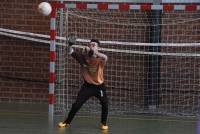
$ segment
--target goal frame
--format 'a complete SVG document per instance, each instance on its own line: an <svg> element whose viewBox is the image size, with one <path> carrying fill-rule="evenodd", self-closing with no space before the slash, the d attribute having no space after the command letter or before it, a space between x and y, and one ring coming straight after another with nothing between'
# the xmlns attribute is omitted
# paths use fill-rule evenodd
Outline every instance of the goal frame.
<svg viewBox="0 0 200 134"><path fill-rule="evenodd" d="M196 3L198 2L195 0L189 1L193 3L191 4L187 2L189 0L185 0L180 4L175 0L170 1L168 0L163 0L162 4L156 3L156 4L149 2L148 3L144 0L139 3L138 2L137 0L133 2L122 0L117 2L117 3L107 1L109 2L102 1L104 2L100 2L97 0L92 2L87 0L88 1L85 0L81 2L77 0L71 1L66 1L71 3L63 3L64 0L61 1L63 2L59 2L57 1L51 2L52 8L51 16L50 17L50 52L49 73L49 93L48 97L49 109L48 111L49 115L49 120L53 120L54 114L55 94L55 88L56 76L55 72L56 58L56 19L57 9L71 8L83 10L86 9L96 9L101 11L102 10L118 10L122 11L137 10L147 11L156 10L160 10L168 12L176 10L183 11L196 11L200 10L200 5Z"/></svg>

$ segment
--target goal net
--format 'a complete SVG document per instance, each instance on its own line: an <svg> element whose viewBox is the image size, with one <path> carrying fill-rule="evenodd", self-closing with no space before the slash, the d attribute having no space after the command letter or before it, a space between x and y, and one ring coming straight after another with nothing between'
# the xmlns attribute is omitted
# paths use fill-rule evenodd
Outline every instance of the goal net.
<svg viewBox="0 0 200 134"><path fill-rule="evenodd" d="M199 113L200 97L200 23L200 15L199 6L195 5L190 6L184 5L179 5L176 7L173 5L142 5L138 9L139 5L120 5L120 6L105 4L66 4L66 8L57 8L56 25L57 36L66 37L73 32L77 37L76 49L82 49L83 46L87 45L90 39L95 38L100 40L101 44L101 51L108 56L108 61L105 68L104 74L106 87L109 100L109 108L110 114L119 114L126 115L136 113L148 113L174 115L196 115ZM60 45L56 45L56 80L55 93L56 97L55 102L54 113L59 114L68 111L75 100L83 82L80 70L80 66L67 52L67 48L65 45L65 38L57 39ZM82 113L98 113L102 110L97 98L91 98L85 103L81 109ZM130 7L135 8L133 11ZM104 9L107 7L112 9Z"/></svg>

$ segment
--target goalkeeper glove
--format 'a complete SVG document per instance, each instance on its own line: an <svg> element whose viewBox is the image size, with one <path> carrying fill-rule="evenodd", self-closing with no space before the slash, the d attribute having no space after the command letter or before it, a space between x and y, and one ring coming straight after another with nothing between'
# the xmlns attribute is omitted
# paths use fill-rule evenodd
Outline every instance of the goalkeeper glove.
<svg viewBox="0 0 200 134"><path fill-rule="evenodd" d="M88 52L88 57L92 57L94 54L94 52L91 48Z"/></svg>
<svg viewBox="0 0 200 134"><path fill-rule="evenodd" d="M92 57L94 55L94 51L90 48L87 46L83 49L82 53L83 51L83 54L89 56L87 57Z"/></svg>

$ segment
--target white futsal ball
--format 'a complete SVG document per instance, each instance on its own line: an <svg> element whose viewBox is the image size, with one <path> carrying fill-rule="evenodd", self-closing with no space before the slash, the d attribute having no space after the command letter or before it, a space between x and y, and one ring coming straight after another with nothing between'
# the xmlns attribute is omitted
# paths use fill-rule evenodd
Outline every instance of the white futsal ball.
<svg viewBox="0 0 200 134"><path fill-rule="evenodd" d="M51 15L50 14L52 10L52 7L51 6L48 2L43 2L39 4L38 7L38 11L44 15L45 16Z"/></svg>

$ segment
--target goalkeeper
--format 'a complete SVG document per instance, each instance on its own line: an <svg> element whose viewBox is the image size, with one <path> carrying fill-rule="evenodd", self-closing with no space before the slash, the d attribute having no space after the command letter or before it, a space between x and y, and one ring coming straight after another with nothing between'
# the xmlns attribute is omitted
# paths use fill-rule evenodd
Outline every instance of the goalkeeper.
<svg viewBox="0 0 200 134"><path fill-rule="evenodd" d="M78 94L76 101L72 105L72 107L65 121L58 124L59 127L69 127L69 126L75 115L79 110L84 103L91 97L94 96L100 100L100 103L102 107L101 116L101 122L100 129L105 130L109 129L108 128L107 124L108 106L108 101L106 93L106 88L104 84L103 70L107 60L108 59L106 55L98 51L98 48L100 44L99 40L95 39L91 39L91 40L88 45L85 49L82 49L85 51L81 52L75 51L73 47L71 46L75 44L75 39L70 39L68 40L69 48L69 54L76 60L80 63L81 67L81 70L84 81L83 86L82 84L81 89Z"/></svg>

